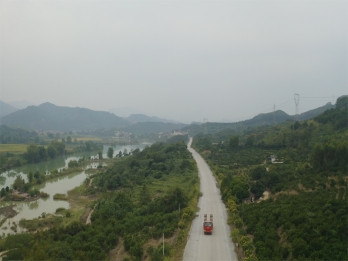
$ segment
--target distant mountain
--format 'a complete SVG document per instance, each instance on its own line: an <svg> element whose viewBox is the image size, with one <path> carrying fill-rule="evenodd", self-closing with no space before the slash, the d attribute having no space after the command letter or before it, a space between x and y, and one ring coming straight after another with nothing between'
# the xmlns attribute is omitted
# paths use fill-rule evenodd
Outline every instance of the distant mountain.
<svg viewBox="0 0 348 261"><path fill-rule="evenodd" d="M334 108L335 108L335 105L331 104L331 102L330 102L325 105L312 110L310 110L301 114L298 116L298 120L305 120L310 119L316 116L329 109ZM295 116L292 117L296 118Z"/></svg>
<svg viewBox="0 0 348 261"><path fill-rule="evenodd" d="M0 100L0 118L18 110L18 109L12 106L11 105Z"/></svg>
<svg viewBox="0 0 348 261"><path fill-rule="evenodd" d="M32 103L27 101L12 101L7 103L18 109L24 109L28 107L29 106L31 106L36 105Z"/></svg>
<svg viewBox="0 0 348 261"><path fill-rule="evenodd" d="M169 123L178 124L181 122L178 122L161 118L160 118L153 116L152 117L142 114L132 114L126 118L125 119L133 123L146 122L158 122Z"/></svg>
<svg viewBox="0 0 348 261"><path fill-rule="evenodd" d="M44 103L38 106L30 106L25 109L17 111L0 119L1 124L5 124L12 127L20 127L33 130L54 131L73 131L92 130L104 128L119 128L129 126L131 123L109 112L95 111L83 108L76 108L57 106L50 103Z"/></svg>
<svg viewBox="0 0 348 261"><path fill-rule="evenodd" d="M267 113L262 113L256 116L251 119L243 121L241 122L248 126L255 126L269 124L284 122L285 121L294 118L281 110L276 110L278 111Z"/></svg>
<svg viewBox="0 0 348 261"><path fill-rule="evenodd" d="M200 125L196 124L192 124L183 128L182 131L188 131L191 136L200 133L205 133L203 134L219 132L223 130L233 129L237 132L242 131L251 127L276 124L289 120L294 121L298 120L299 121L311 119L327 110L336 107L330 103L328 103L325 105L317 108L303 113L297 116L295 115L289 115L283 111L279 110L274 112L264 113L259 114L251 119L246 120L233 123L218 123L208 122ZM338 100L341 98L346 96L342 96L337 99Z"/></svg>
<svg viewBox="0 0 348 261"><path fill-rule="evenodd" d="M139 110L134 108L128 107L124 107L120 108L113 108L109 109L109 112L113 113L118 116L121 117L125 118L132 114L139 114L143 113Z"/></svg>
<svg viewBox="0 0 348 261"><path fill-rule="evenodd" d="M281 110L278 110L274 112L264 113L259 114L251 119L234 123L237 124L241 123L247 126L253 126L266 125L266 124L270 125L274 123L275 124L289 120L300 120L298 121L310 119L316 116L329 109L334 108L335 108L335 105L332 105L330 102L325 105L312 110L310 110L299 115L298 116L294 115L290 115L285 112Z"/></svg>
<svg viewBox="0 0 348 261"><path fill-rule="evenodd" d="M147 134L163 132L171 132L175 130L179 130L184 127L188 125L184 124L175 124L171 123L155 122L139 122L124 128L123 130L131 133L140 134Z"/></svg>

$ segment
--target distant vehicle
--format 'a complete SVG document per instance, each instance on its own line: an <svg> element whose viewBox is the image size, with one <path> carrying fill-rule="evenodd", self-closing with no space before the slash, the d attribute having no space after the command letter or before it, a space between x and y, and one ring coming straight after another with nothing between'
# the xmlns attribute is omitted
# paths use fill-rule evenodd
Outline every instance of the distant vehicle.
<svg viewBox="0 0 348 261"><path fill-rule="evenodd" d="M207 214L204 214L204 219L203 226L204 234L212 234L213 230L213 214L210 214L210 219L208 222L207 218Z"/></svg>

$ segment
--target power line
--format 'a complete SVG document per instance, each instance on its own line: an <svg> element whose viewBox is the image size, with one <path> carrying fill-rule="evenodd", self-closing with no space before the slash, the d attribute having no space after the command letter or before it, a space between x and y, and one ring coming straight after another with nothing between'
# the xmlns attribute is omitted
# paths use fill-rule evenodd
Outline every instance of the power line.
<svg viewBox="0 0 348 261"><path fill-rule="evenodd" d="M315 98L324 99L329 99L336 98L339 96L329 96L325 97L300 97L303 98L312 98L317 99Z"/></svg>

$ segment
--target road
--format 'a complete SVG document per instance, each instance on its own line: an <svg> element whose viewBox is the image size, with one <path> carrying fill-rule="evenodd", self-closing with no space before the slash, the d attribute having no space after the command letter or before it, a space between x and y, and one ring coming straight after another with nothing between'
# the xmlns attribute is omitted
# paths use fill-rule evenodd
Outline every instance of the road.
<svg viewBox="0 0 348 261"><path fill-rule="evenodd" d="M186 247L185 248L183 260L186 261L206 261L210 260L215 261L229 261L233 260L238 261L237 256L234 250L234 246L230 238L230 229L227 223L227 213L225 205L221 201L220 191L216 185L216 181L209 167L202 157L193 149L191 147L192 138L187 147L192 154L197 163L200 179L201 191L204 195L199 199L198 206L201 209L196 214L198 215L193 221ZM212 235L204 235L203 228L204 214L207 214L209 220L209 214L213 214L214 220L213 219L214 227Z"/></svg>

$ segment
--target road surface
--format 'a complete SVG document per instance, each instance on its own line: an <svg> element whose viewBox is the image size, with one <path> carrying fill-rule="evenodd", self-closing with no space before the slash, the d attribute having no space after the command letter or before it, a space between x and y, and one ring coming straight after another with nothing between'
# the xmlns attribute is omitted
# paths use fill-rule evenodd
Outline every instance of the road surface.
<svg viewBox="0 0 348 261"><path fill-rule="evenodd" d="M227 221L227 213L225 205L221 201L220 191L216 185L216 181L209 167L204 160L191 146L192 138L188 145L188 149L192 154L197 163L200 179L201 191L204 195L199 199L198 206L201 209L196 214L198 215L193 221L186 247L185 248L183 260L186 261L206 261L210 260L215 261L238 261L237 256L234 250L234 246L230 238L230 230ZM213 214L213 221L214 227L212 235L204 235L203 228L204 214L207 214L209 220L210 214Z"/></svg>

